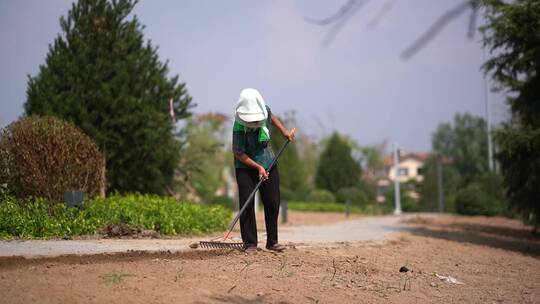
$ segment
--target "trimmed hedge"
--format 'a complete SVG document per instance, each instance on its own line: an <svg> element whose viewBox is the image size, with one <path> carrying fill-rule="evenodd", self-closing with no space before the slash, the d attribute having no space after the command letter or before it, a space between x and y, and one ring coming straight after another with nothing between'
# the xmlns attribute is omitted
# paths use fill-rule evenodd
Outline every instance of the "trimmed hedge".
<svg viewBox="0 0 540 304"><path fill-rule="evenodd" d="M368 196L361 190L355 187L345 187L347 188L342 188L336 192L336 198L337 202L344 203L348 201L350 201L352 205L359 206L364 206L368 204L369 202Z"/></svg>
<svg viewBox="0 0 540 304"><path fill-rule="evenodd" d="M198 204L177 202L174 198L135 194L123 196L114 195L105 199L101 198L85 202L85 209L81 210L65 207L63 203L52 203L43 199L29 199L22 201L4 193L0 193L0 238L44 238L96 234L100 229L110 225L123 225L131 228L150 229L158 231L163 235L192 234L209 233L225 229L231 216L231 211L219 206L206 207Z"/></svg>
<svg viewBox="0 0 540 304"><path fill-rule="evenodd" d="M332 202L332 203L336 201L335 197L333 193L327 190L321 189L315 189L310 192L307 197L307 201L314 202L320 202L327 203Z"/></svg>
<svg viewBox="0 0 540 304"><path fill-rule="evenodd" d="M457 214L470 215L480 215L493 216L501 213L500 203L493 198L486 194L479 185L473 183L458 192L455 201L455 206Z"/></svg>
<svg viewBox="0 0 540 304"><path fill-rule="evenodd" d="M62 204L53 204L43 199L26 200L23 202L17 200L12 196L8 197L4 197L0 204L0 238L4 239L19 238L25 239L38 238L46 238L79 235L95 234L97 226L97 219L90 218L84 213L72 208L67 208Z"/></svg>
<svg viewBox="0 0 540 304"><path fill-rule="evenodd" d="M210 203L210 205L218 205L223 207L229 210L233 210L238 206L234 206L238 204L230 197L225 195L220 195L222 196L217 196L212 199Z"/></svg>
<svg viewBox="0 0 540 304"><path fill-rule="evenodd" d="M300 211L323 212L328 212L345 213L346 209L346 205L341 203L333 203L311 202L288 202L288 210ZM382 214L384 211L374 205L366 205L362 207L355 206L351 206L351 213L362 214L371 214L369 215L378 214Z"/></svg>

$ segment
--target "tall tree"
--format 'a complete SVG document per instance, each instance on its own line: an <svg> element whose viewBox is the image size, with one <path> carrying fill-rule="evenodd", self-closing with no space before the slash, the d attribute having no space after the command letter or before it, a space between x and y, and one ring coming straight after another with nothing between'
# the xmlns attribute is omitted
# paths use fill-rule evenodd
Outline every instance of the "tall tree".
<svg viewBox="0 0 540 304"><path fill-rule="evenodd" d="M498 89L503 89L509 92L508 102L512 112L512 121L504 125L495 132L495 140L498 146L497 156L501 167L511 204L521 211L526 221L533 223L536 227L540 227L540 70L540 2L536 0L518 0L510 2L506 2L499 0L483 0L486 8L487 24L483 29L484 35L484 45L489 48L492 56L484 65L484 70L496 81Z"/></svg>
<svg viewBox="0 0 540 304"><path fill-rule="evenodd" d="M361 168L359 162L354 159L351 154L351 146L335 132L331 136L327 143L325 148L320 157L315 182L317 187L323 189L336 193L340 189L346 187L354 187L360 185Z"/></svg>
<svg viewBox="0 0 540 304"><path fill-rule="evenodd" d="M215 113L208 113L188 119L185 127L179 136L181 147L181 158L177 172L177 178L179 182L177 189L183 197L189 197L188 194L195 194L204 202L208 203L213 199L217 190L224 182L223 177L224 171L232 157L229 153L230 149L224 149L224 144L223 139L227 137L227 130L225 124L228 120L224 115Z"/></svg>
<svg viewBox="0 0 540 304"><path fill-rule="evenodd" d="M39 75L29 78L25 108L26 115L52 115L73 122L97 142L106 155L108 185L110 190L125 192L130 191L161 193L172 184L174 171L178 161L179 145L172 135L172 124L169 115L169 100L173 99L172 108L178 120L190 116L189 109L193 106L184 84L178 82L178 75L169 79L167 63L159 61L156 47L144 41L141 25L136 16L128 19L137 1L125 0L110 1L104 0L80 0L73 5L66 18L61 16L60 23L62 31L49 48L45 64L40 66Z"/></svg>
<svg viewBox="0 0 540 304"><path fill-rule="evenodd" d="M433 151L441 154L450 157L453 165L457 170L461 176L464 184L471 182L474 178L487 171L488 167L487 156L487 146L486 123L484 119L480 117L471 115L467 113L463 114L457 113L454 118L453 124L449 123L445 123L439 124L437 130L432 136L432 141Z"/></svg>
<svg viewBox="0 0 540 304"><path fill-rule="evenodd" d="M360 159L363 169L368 175L370 179L376 178L378 173L384 171L384 162L383 158L384 158L385 143L380 144L360 147L361 155Z"/></svg>

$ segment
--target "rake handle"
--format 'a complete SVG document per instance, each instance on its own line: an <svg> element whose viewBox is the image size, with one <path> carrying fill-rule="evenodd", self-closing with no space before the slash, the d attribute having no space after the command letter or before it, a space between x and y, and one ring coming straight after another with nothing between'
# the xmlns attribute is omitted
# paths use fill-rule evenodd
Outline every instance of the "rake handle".
<svg viewBox="0 0 540 304"><path fill-rule="evenodd" d="M254 197L257 191L264 181L263 179L260 179L246 201L244 205L240 210L233 220L230 224L227 233L226 231L223 238L227 239L234 228L240 217L244 212L250 204ZM289 143L290 141L291 140L287 139L280 148L270 164L269 168L268 166L268 171L270 171L276 163L278 159ZM292 131L293 133L297 130L293 127Z"/></svg>

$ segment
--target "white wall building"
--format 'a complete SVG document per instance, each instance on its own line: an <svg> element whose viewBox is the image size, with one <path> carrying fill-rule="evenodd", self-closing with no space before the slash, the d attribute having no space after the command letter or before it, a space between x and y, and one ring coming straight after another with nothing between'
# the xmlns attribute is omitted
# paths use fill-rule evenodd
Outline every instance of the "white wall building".
<svg viewBox="0 0 540 304"><path fill-rule="evenodd" d="M378 180L377 202L382 203L385 201L385 195L389 188L393 183L396 177L398 178L401 184L412 180L418 183L423 182L424 178L423 172L424 164L429 155L426 153L410 153L401 155L397 174L394 164L393 156L386 156L384 160L385 170L385 177ZM406 193L411 197L417 199L420 197L415 190L407 190Z"/></svg>

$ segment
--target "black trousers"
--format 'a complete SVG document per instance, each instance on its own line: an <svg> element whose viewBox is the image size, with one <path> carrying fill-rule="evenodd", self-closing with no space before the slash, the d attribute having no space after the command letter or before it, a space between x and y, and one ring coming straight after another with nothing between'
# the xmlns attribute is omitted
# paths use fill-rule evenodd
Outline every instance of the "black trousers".
<svg viewBox="0 0 540 304"><path fill-rule="evenodd" d="M265 220L267 237L266 245L275 245L278 241L278 218L280 202L279 173L276 165L269 171L269 178L263 182L259 189L264 207ZM242 240L246 247L252 246L256 246L258 242L257 235L256 219L253 198L250 205L240 217L240 224ZM239 192L239 203L241 209L259 180L258 171L253 169L241 168L236 168L236 176Z"/></svg>

